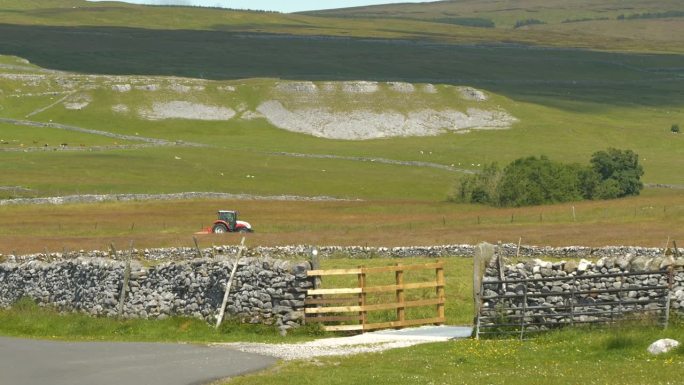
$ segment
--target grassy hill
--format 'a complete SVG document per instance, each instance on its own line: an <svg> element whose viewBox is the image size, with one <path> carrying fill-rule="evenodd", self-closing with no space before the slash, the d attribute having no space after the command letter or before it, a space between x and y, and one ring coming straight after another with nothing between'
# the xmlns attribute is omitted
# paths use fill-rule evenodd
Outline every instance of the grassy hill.
<svg viewBox="0 0 684 385"><path fill-rule="evenodd" d="M599 1L583 0L554 0L546 1L532 0L504 1L457 0L415 4L407 3L319 11L302 13L307 15L340 18L390 19L413 20L436 23L479 27L485 30L505 30L513 32L523 29L536 32L540 36L547 34L566 36L569 42L575 39L590 41L599 39L649 41L665 46L682 41L684 28L684 5L678 0L603 0Z"/></svg>
<svg viewBox="0 0 684 385"><path fill-rule="evenodd" d="M617 22L616 18L621 15L631 16L662 12L681 12L683 6L675 0L648 1L644 0L590 2L585 0L574 0L570 3L558 0L554 2L520 1L517 7L509 7L508 2L492 1L485 2L473 1L443 2L365 7L300 14L287 14L226 10L213 8L144 6L117 2L88 2L84 0L34 0L26 1L0 0L0 24L43 26L102 26L164 30L192 30L320 36L382 38L416 40L446 43L509 43L608 50L651 52L684 52L683 17L661 17L654 19L628 19ZM547 24L513 28L515 22L530 19L540 20ZM494 24L495 28L482 28L475 26L478 20Z"/></svg>
<svg viewBox="0 0 684 385"><path fill-rule="evenodd" d="M612 20L563 23L564 18L589 18L603 13L596 3L584 2L567 11L554 3L519 2L546 23L512 28L521 11L499 9L496 2L485 2L482 9L469 8L477 3L461 2L363 8L312 15L294 15L180 7L148 7L118 3L90 3L82 1L0 1L0 197L58 195L84 193L168 193L188 191L215 191L263 195L330 196L379 202L366 210L394 210L407 200L421 205L444 201L462 172L476 172L487 163L543 154L560 161L586 163L592 153L612 146L636 150L645 169L644 182L684 185L684 136L669 132L672 124L684 125L684 60L677 32L669 40L647 34L622 38L620 29L607 27L611 23L655 23L664 29L679 18ZM474 110L505 113L514 118L506 129L453 131L424 136L378 136L348 141L327 134L353 120L348 131L378 132L398 119L430 125ZM489 17L496 25L492 28L464 26L433 19L452 13L451 17ZM323 227L334 240L334 224L295 225L297 236L315 240ZM595 23L603 32L590 36L561 31L568 25ZM676 1L632 8L638 14L669 11ZM657 204L678 209L680 190L673 190ZM438 211L453 207L455 217L480 208L440 205ZM468 99L462 91L471 88L485 96L484 100ZM626 12L605 2L610 19ZM434 242L450 241L454 235L445 229ZM357 242L370 231L364 228L351 237ZM374 227L374 240L382 239L383 228ZM407 16L410 9L428 13ZM268 230L267 214L259 222ZM376 12L352 17L349 12ZM274 232L290 231L270 224ZM79 238L80 230L68 234Z"/></svg>

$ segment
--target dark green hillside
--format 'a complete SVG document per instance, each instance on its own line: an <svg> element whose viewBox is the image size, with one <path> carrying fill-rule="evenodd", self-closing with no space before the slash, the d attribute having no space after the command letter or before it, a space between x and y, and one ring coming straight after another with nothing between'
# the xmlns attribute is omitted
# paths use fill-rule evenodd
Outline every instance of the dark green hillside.
<svg viewBox="0 0 684 385"><path fill-rule="evenodd" d="M287 79L328 80L366 79L474 85L520 100L529 100L540 104L557 105L562 101L587 102L615 105L680 105L684 78L684 56L674 55L614 53L561 49L542 49L511 45L451 45L375 39L314 38L265 34L241 34L214 31L158 30L130 28L21 26L0 24L0 53L23 57L42 67L76 72L102 74L119 74L170 75L211 79L232 79L273 77Z"/></svg>
<svg viewBox="0 0 684 385"><path fill-rule="evenodd" d="M393 5L305 14L285 14L212 9L197 7L145 6L116 2L87 2L83 0L32 0L26 1L0 0L0 23L28 25L129 27L162 30L202 30L284 34L306 36L325 36L404 39L448 43L512 43L561 47L586 48L617 51L666 52L684 52L684 18L671 16L679 14L683 7L674 0L617 2L613 0L564 2L559 0L547 3L524 0L515 8L508 7L507 2L491 1L467 1ZM544 23L514 29L515 24L532 18Z"/></svg>

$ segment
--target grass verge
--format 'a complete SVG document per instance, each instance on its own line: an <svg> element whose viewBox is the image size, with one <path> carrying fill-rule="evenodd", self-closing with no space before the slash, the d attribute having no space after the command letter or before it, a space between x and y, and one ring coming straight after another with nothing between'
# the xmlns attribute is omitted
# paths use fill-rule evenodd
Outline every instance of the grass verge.
<svg viewBox="0 0 684 385"><path fill-rule="evenodd" d="M16 337L65 340L94 341L132 341L155 342L192 342L196 343L213 342L229 342L240 341L281 343L308 340L319 334L318 329L311 327L300 328L283 338L275 327L260 325L244 324L235 319L227 319L217 330L203 320L179 317L173 317L163 320L128 319L122 320L107 318L97 318L77 313L61 314L53 309L39 306L30 299L21 299L10 309L0 310L0 335Z"/></svg>
<svg viewBox="0 0 684 385"><path fill-rule="evenodd" d="M545 334L536 339L522 342L515 340L462 340L444 343L422 345L409 348L343 358L330 358L284 363L270 371L233 379L222 383L234 385L263 384L291 384L306 379L306 384L402 384L525 384L676 384L681 382L681 375L684 371L684 349L680 348L667 354L652 357L646 350L650 343L660 338L682 336L684 327L681 322L665 330L637 325L628 325L614 329L588 328L567 329Z"/></svg>

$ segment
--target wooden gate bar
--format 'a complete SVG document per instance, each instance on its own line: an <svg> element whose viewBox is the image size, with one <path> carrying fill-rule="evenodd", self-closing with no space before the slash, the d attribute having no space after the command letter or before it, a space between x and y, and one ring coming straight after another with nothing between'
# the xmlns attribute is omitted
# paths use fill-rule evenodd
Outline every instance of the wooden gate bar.
<svg viewBox="0 0 684 385"><path fill-rule="evenodd" d="M333 296L331 297L308 297L305 301L305 305L312 306L305 309L306 321L324 323L323 329L327 331L363 331L387 328L398 328L417 325L440 324L445 323L445 289L444 266L443 262L436 262L419 265L403 265L399 263L394 266L366 268L362 266L350 269L312 270L307 272L307 276L357 275L357 287L316 289L307 290L308 296ZM394 272L394 285L367 286L366 274ZM404 271L435 270L435 279L428 282L416 282L406 283ZM436 306L436 316L431 318L413 319L407 319L406 308L425 307ZM396 321L368 323L368 312L396 310ZM415 289L434 289L436 298L432 298L407 301L405 291ZM391 303L378 303L368 304L367 294L394 292L395 301ZM360 324L324 325L328 322L356 322ZM343 297L334 297L340 295L347 295Z"/></svg>
<svg viewBox="0 0 684 385"><path fill-rule="evenodd" d="M391 310L403 308L419 307L435 305L444 305L444 299L437 298L433 299L406 301L402 303L394 303L365 305L351 306L320 307L316 308L305 308L305 314L341 313L348 312L362 312L386 310Z"/></svg>

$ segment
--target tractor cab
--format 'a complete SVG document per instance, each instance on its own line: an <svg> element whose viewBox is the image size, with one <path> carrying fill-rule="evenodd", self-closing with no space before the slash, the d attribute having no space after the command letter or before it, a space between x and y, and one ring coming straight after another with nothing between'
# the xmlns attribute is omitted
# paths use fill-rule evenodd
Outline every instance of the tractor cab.
<svg viewBox="0 0 684 385"><path fill-rule="evenodd" d="M234 229L236 225L237 217L238 213L235 211L218 211L218 220L224 222L229 225L229 229Z"/></svg>
<svg viewBox="0 0 684 385"><path fill-rule="evenodd" d="M219 210L218 213L218 219L214 223L212 227L212 232L215 233L238 232L253 232L251 225L247 222L238 220L238 212L230 210Z"/></svg>

